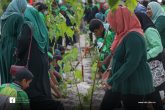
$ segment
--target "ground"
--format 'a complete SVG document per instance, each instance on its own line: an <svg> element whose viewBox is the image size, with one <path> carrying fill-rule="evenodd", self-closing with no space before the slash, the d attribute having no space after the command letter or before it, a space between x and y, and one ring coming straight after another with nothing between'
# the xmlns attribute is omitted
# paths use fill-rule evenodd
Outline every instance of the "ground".
<svg viewBox="0 0 165 110"><path fill-rule="evenodd" d="M84 81L77 82L77 84L79 92L85 96L88 92L88 90L93 84L93 82L91 78L91 58L92 56L90 54L88 55L84 58L83 59L81 64L79 64L77 68L81 70L82 64L84 68L83 71L84 69ZM71 84L68 84L67 88L67 92L68 94L66 98L58 99L63 102L66 110L77 110L78 105L79 107L80 101L78 99L76 86ZM97 87L95 91L94 90L93 101L92 106L93 110L99 110L99 107L105 92L103 89ZM81 35L80 38L80 47L78 42L76 45L80 52L82 52L82 49L88 45L90 44L87 42L86 41L86 37L89 37L86 34L85 35ZM89 104L90 106L90 101L86 102L87 103L80 102L83 103L83 110L90 110ZM73 62L73 65L77 63L78 62ZM79 58L78 58L79 60L81 55L79 53ZM88 101L90 98L90 96L88 96Z"/></svg>

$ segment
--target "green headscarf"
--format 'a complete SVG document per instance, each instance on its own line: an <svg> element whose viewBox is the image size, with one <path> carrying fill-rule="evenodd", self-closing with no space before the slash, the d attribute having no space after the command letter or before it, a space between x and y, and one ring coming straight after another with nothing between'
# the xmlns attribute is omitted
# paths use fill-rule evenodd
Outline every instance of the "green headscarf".
<svg viewBox="0 0 165 110"><path fill-rule="evenodd" d="M63 6L60 6L60 10L63 11L67 11L67 7L65 5L61 5Z"/></svg>
<svg viewBox="0 0 165 110"><path fill-rule="evenodd" d="M165 13L163 9L159 3L155 2L151 2L147 5L151 8L153 15L151 17L152 21L155 23L158 17L161 16L165 16Z"/></svg>
<svg viewBox="0 0 165 110"><path fill-rule="evenodd" d="M34 27L33 30L34 28L33 34L35 35L33 35L35 39L36 40L38 45L41 52L45 53L48 49L48 31L44 22L40 16L38 11L34 8L33 7L28 5L28 6L25 12L25 18L29 21L31 21Z"/></svg>
<svg viewBox="0 0 165 110"><path fill-rule="evenodd" d="M1 20L7 19L8 17L14 14L20 14L21 15L26 8L27 6L27 1L25 0L12 0L12 1L8 6L6 10L2 16L1 15Z"/></svg>

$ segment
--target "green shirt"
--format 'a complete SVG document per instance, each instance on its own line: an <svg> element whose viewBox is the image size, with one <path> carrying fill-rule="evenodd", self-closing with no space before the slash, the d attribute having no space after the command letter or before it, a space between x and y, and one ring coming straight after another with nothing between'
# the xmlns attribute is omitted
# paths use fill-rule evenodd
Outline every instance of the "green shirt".
<svg viewBox="0 0 165 110"><path fill-rule="evenodd" d="M23 110L21 109L26 110L30 110L29 104L29 100L27 95L26 92L25 92L21 89L21 85L20 87L19 85L15 83L10 83L12 84L3 84L0 88L0 94L3 95L12 97L16 97L16 107L12 110ZM11 89L8 88L9 86L10 88ZM16 91L16 95L15 93Z"/></svg>
<svg viewBox="0 0 165 110"><path fill-rule="evenodd" d="M112 85L112 91L119 92L122 94L128 94L141 95L145 95L153 92L154 89L152 81L152 77L150 69L148 64L147 63L147 55L145 42L142 36L136 32L130 32L125 36L123 40L116 49L116 50L113 57L112 66L112 75L108 80L107 82L111 85Z"/></svg>
<svg viewBox="0 0 165 110"><path fill-rule="evenodd" d="M97 42L96 40L97 44L97 46L100 50L101 47L100 56L100 61L103 61L106 57L107 56L110 54L110 48L114 38L114 33L110 31L109 32L108 30L104 32L104 37L101 37L97 38ZM102 65L102 69L104 72L107 68L107 65Z"/></svg>
<svg viewBox="0 0 165 110"><path fill-rule="evenodd" d="M165 5L162 5L162 7L164 10L165 12Z"/></svg>
<svg viewBox="0 0 165 110"><path fill-rule="evenodd" d="M159 16L156 21L155 24L156 27L160 35L163 47L164 49L165 47L165 16Z"/></svg>
<svg viewBox="0 0 165 110"><path fill-rule="evenodd" d="M107 17L109 12L110 12L110 9L107 9L105 12L105 17Z"/></svg>
<svg viewBox="0 0 165 110"><path fill-rule="evenodd" d="M102 48L100 52L100 60L102 61L106 58L104 57L110 54L110 48L114 38L114 33L110 31L105 31L104 33L104 37L99 37L97 40L97 44L98 48Z"/></svg>
<svg viewBox="0 0 165 110"><path fill-rule="evenodd" d="M158 54L162 52L163 51L163 47L161 41L159 33L156 29L152 28L147 28L144 34L146 35L144 36L145 38L146 43L147 47L147 60L151 59L149 58L154 58L158 56Z"/></svg>

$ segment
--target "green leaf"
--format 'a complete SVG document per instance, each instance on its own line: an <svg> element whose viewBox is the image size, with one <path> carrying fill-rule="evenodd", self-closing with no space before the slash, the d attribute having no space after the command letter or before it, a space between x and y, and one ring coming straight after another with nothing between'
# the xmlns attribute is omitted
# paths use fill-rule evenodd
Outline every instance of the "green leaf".
<svg viewBox="0 0 165 110"><path fill-rule="evenodd" d="M120 0L108 0L109 5L111 10L114 11L117 9L120 2Z"/></svg>
<svg viewBox="0 0 165 110"><path fill-rule="evenodd" d="M82 80L82 71L78 70L77 71L76 69L74 74L76 79L81 80Z"/></svg>
<svg viewBox="0 0 165 110"><path fill-rule="evenodd" d="M74 47L71 52L73 60L76 60L78 56L78 49Z"/></svg>
<svg viewBox="0 0 165 110"><path fill-rule="evenodd" d="M94 80L95 75L97 71L97 62L95 62L92 66L91 70L92 72L92 80Z"/></svg>
<svg viewBox="0 0 165 110"><path fill-rule="evenodd" d="M68 63L65 63L64 68L65 69L63 69L65 73L69 73L71 71L71 67L70 62L66 62Z"/></svg>
<svg viewBox="0 0 165 110"><path fill-rule="evenodd" d="M137 4L137 0L126 0L125 4L124 4L127 8L128 6L128 9L132 12L134 12L135 7L136 9ZM111 10L114 11L118 8L118 6L121 1L122 0L108 0L109 5Z"/></svg>
<svg viewBox="0 0 165 110"><path fill-rule="evenodd" d="M126 6L127 6L129 10L133 13L137 5L137 0L126 0L125 5Z"/></svg>
<svg viewBox="0 0 165 110"><path fill-rule="evenodd" d="M59 88L61 93L63 93L61 94L65 96L63 97L66 97L68 92L67 89L67 83L65 82L63 82L59 84Z"/></svg>
<svg viewBox="0 0 165 110"><path fill-rule="evenodd" d="M65 29L65 33L70 37L73 37L74 33L74 31L69 27L62 27Z"/></svg>

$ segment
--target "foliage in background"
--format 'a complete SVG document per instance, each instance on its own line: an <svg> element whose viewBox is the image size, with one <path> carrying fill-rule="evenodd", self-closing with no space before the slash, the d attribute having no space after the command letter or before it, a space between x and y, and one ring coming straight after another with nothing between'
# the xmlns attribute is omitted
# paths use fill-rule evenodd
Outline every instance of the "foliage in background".
<svg viewBox="0 0 165 110"><path fill-rule="evenodd" d="M75 19L77 26L79 27L81 23L82 19L84 15L82 14L84 14L84 10L81 2L78 2L78 0L65 0L66 4L67 2L71 7L72 5L72 8L74 12L74 16L73 16Z"/></svg>
<svg viewBox="0 0 165 110"><path fill-rule="evenodd" d="M136 9L137 4L137 0L126 0L125 4L131 12L134 12L135 7Z"/></svg>
<svg viewBox="0 0 165 110"><path fill-rule="evenodd" d="M108 0L109 5L111 10L114 11L116 10L120 2L120 0Z"/></svg>
<svg viewBox="0 0 165 110"><path fill-rule="evenodd" d="M58 6L56 9L53 8L51 4L52 4L53 0L46 0L45 2L48 6L48 13L46 17L47 25L49 29L49 35L50 39L53 39L54 36L56 39L56 41L59 37L60 36L64 37L65 33L66 34L70 37L72 37L75 31L79 31L79 26L80 26L83 15L83 11L84 11L81 3L76 0L66 0L66 4L70 5L71 9L71 11L72 9L74 13L72 16L68 11L67 14L69 17L72 23L72 24L76 24L77 25L72 28L71 27L66 25L66 20L64 16L60 13L59 12L60 10Z"/></svg>
<svg viewBox="0 0 165 110"><path fill-rule="evenodd" d="M127 6L130 11L133 12L137 5L137 0L125 0L127 1L123 4L126 6ZM112 11L115 11L117 8L121 1L124 1L122 0L108 0L108 2Z"/></svg>
<svg viewBox="0 0 165 110"><path fill-rule="evenodd" d="M0 16L1 16L3 12L7 7L11 0L0 0Z"/></svg>
<svg viewBox="0 0 165 110"><path fill-rule="evenodd" d="M58 63L60 67L61 68L63 68L61 70L61 72L68 73L72 70L73 66L72 68L72 62L76 60L77 60L78 54L78 49L74 47L73 49L69 51L64 55L62 60L60 61L58 61ZM62 65L63 63L64 65L64 67L62 67Z"/></svg>
<svg viewBox="0 0 165 110"><path fill-rule="evenodd" d="M95 76L96 73L97 75L97 67L98 69L97 65L100 58L100 54L98 48L96 48L93 50L95 54L93 55L92 59L91 68L92 80L94 80Z"/></svg>
<svg viewBox="0 0 165 110"><path fill-rule="evenodd" d="M45 3L47 4L48 8L48 13L46 17L46 23L48 27L49 33L49 37L51 40L55 37L56 37L56 41L57 40L59 36L63 36L62 29L61 30L58 26L58 23L59 23L63 24L65 21L63 17L60 16L62 15L57 15L60 17L56 17L58 16L54 14L56 14L55 11L59 9L54 9L52 6L53 0L46 0ZM59 22L56 21L59 19L60 19Z"/></svg>

